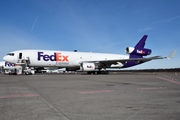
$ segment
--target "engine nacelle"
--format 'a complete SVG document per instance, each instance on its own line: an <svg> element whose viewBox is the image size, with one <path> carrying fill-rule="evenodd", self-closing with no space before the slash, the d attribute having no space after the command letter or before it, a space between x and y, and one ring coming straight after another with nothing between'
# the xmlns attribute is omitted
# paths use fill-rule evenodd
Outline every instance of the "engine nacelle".
<svg viewBox="0 0 180 120"><path fill-rule="evenodd" d="M126 49L126 53L129 54L139 55L144 56L150 55L152 51L150 50L152 49L143 48L139 49L132 47L127 47Z"/></svg>
<svg viewBox="0 0 180 120"><path fill-rule="evenodd" d="M95 64L93 63L82 63L82 65L80 69L83 71L94 71L95 69Z"/></svg>

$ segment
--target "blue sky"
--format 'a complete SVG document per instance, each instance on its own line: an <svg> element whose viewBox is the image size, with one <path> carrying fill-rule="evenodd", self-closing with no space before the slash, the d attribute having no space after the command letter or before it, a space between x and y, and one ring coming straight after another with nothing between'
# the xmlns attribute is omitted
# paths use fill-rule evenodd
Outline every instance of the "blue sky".
<svg viewBox="0 0 180 120"><path fill-rule="evenodd" d="M38 49L61 50L73 51L74 50L89 52L89 51L96 52L125 54L125 48L129 46L134 46L144 34L148 35L145 47L153 50L151 56L157 55L168 56L175 48L177 52L174 59L155 60L132 68L132 69L155 68L180 68L180 53L179 55L180 47L180 0L105 0L0 0L0 41L1 45L0 50L0 61L8 52L21 49Z"/></svg>

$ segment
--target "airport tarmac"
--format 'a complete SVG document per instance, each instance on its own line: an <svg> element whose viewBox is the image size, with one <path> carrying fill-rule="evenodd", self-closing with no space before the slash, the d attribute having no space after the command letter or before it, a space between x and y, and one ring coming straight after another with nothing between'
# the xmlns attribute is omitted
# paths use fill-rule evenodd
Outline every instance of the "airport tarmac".
<svg viewBox="0 0 180 120"><path fill-rule="evenodd" d="M0 120L180 120L180 75L173 73L112 73L108 75L103 75L59 74L48 74L24 75L6 75L0 74Z"/></svg>

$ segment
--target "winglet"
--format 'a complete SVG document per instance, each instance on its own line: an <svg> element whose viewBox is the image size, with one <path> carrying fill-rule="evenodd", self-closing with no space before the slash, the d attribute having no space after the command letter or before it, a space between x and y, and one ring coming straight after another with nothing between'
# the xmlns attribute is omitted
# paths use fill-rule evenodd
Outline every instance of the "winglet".
<svg viewBox="0 0 180 120"><path fill-rule="evenodd" d="M175 50L167 57L168 59L173 58L177 51L178 50Z"/></svg>

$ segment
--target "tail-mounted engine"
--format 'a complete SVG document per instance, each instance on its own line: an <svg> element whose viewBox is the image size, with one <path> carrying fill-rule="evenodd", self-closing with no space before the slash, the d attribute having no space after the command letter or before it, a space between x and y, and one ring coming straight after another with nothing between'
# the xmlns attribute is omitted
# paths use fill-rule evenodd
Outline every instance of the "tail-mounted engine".
<svg viewBox="0 0 180 120"><path fill-rule="evenodd" d="M132 47L127 47L126 49L126 53L129 54L139 55L144 56L150 55L152 51L151 50L151 49L142 48L140 49Z"/></svg>
<svg viewBox="0 0 180 120"><path fill-rule="evenodd" d="M82 63L81 68L79 68L83 71L94 71L95 69L95 64L93 63Z"/></svg>

